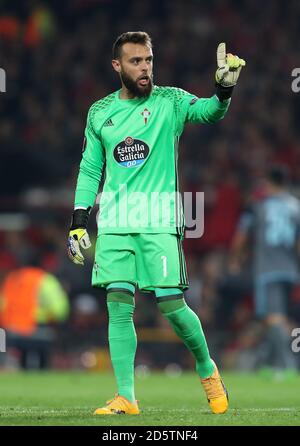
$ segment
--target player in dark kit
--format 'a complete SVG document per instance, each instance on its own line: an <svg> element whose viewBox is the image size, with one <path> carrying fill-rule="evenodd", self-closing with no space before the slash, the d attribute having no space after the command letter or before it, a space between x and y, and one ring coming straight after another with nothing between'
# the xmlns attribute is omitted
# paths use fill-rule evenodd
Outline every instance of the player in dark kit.
<svg viewBox="0 0 300 446"><path fill-rule="evenodd" d="M251 208L242 215L237 232L233 241L233 258L240 258L246 243L252 240L254 249L253 258L255 294L255 307L257 317L265 322L266 334L261 350L263 354L261 361L267 365L272 367L278 377L284 370L295 369L295 363L291 348L291 339L288 324L288 308L290 293L293 287L299 280L299 253L300 201L287 190L287 173L285 169L279 166L273 166L267 173L265 180L265 197L253 204Z"/></svg>
<svg viewBox="0 0 300 446"><path fill-rule="evenodd" d="M89 110L85 135L85 143L75 195L75 208L68 242L70 259L75 263L83 265L84 259L79 248L88 248L90 244L86 228L90 210L94 204L104 165L106 166L106 177L101 197L98 224L98 232L92 281L93 287L106 287L109 318L109 339L110 353L118 388L117 396L96 411L95 415L135 414L139 413L134 391L134 362L137 343L133 321L135 288L154 293L160 310L195 358L197 372L207 396L211 408L214 413L224 413L228 406L227 393L216 366L210 357L205 337L198 317L186 304L183 293L189 286L182 245L184 230L184 220L181 202L178 196L178 183L177 168L179 139L186 122L213 123L223 118L230 104L230 97L245 61L225 52L225 42L219 45L217 51L216 94L209 98L198 98L180 88L153 86L153 57L151 39L145 32L129 32L121 35L114 44L112 66L121 78L121 89L94 103ZM161 199L167 197L161 206Z"/></svg>

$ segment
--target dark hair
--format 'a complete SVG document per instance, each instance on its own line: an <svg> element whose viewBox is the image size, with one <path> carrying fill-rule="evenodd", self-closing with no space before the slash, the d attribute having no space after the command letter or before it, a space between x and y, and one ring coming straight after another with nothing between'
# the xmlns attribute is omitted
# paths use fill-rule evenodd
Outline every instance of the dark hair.
<svg viewBox="0 0 300 446"><path fill-rule="evenodd" d="M140 31L136 31L138 32L127 32L122 34L118 37L113 45L112 54L113 59L117 59L120 58L121 54L121 49L124 44L128 43L132 43L139 44L152 47L152 42L150 37L146 32Z"/></svg>
<svg viewBox="0 0 300 446"><path fill-rule="evenodd" d="M285 166L279 165L274 165L268 169L266 176L269 181L273 184L279 186L284 186L288 184L289 178L288 170Z"/></svg>

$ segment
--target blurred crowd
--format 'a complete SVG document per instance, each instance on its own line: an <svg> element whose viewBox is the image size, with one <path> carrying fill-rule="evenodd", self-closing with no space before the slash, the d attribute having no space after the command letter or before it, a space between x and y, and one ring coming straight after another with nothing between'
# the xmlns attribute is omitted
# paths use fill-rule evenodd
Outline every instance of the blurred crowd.
<svg viewBox="0 0 300 446"><path fill-rule="evenodd" d="M292 70L299 65L298 40L299 36L300 2L291 1L215 0L208 2L172 0L149 1L79 0L60 2L53 0L20 2L2 1L0 7L0 64L7 74L7 92L0 97L0 142L1 148L0 181L1 192L0 205L0 262L1 280L9 272L21 266L38 266L58 278L71 302L69 317L58 326L57 352L63 353L72 349L107 345L104 291L91 289L90 282L93 252L89 253L84 268L73 265L66 256L66 241L72 208L87 111L92 102L119 88L119 82L110 65L112 43L121 32L132 30L145 30L152 36L154 48L154 84L180 87L201 97L211 96L214 92L215 53L219 42L226 42L227 50L244 58L248 63L234 92L229 112L223 121L213 126L187 126L180 145L181 191L205 192L205 233L200 239L187 239L184 244L191 285L185 298L200 317L212 349L227 367L254 368L253 351L260 331L253 318L251 275L247 269L234 278L228 267L228 252L241 211L253 196L259 195L260 181L270 163L280 163L289 169L294 193L300 196L300 187L299 96L291 90ZM156 348L147 341L147 328L167 329L150 296L139 294L137 298L136 324L146 347L138 352L138 361L156 367L150 351ZM60 368L75 365L62 354L53 363ZM95 210L91 218L91 236L96 242ZM300 315L295 313L294 326L299 326ZM296 288L293 299L298 303L300 294ZM84 356L82 361L88 364L92 357ZM190 360L183 358L183 366Z"/></svg>

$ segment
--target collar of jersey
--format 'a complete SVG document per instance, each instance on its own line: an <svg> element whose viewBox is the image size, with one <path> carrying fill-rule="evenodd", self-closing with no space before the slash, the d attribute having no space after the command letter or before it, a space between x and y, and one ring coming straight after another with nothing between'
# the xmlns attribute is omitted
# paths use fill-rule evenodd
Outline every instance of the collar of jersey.
<svg viewBox="0 0 300 446"><path fill-rule="evenodd" d="M151 95L149 97L145 98L141 98L125 99L121 99L120 96L121 89L119 89L116 93L116 100L117 100L119 104L128 105L133 105L139 103L141 103L148 100Z"/></svg>

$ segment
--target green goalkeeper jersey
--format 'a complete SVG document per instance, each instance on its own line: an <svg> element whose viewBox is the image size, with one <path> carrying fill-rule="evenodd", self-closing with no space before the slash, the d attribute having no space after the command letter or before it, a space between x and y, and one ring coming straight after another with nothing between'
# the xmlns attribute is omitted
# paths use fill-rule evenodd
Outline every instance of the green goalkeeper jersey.
<svg viewBox="0 0 300 446"><path fill-rule="evenodd" d="M179 88L154 86L151 94L148 98L121 99L119 90L94 103L89 110L85 132L85 138L75 196L75 208L94 206L101 177L105 173L103 189L100 195L99 210L97 221L99 234L112 233L169 233L183 236L185 223L181 198L179 193L178 174L178 143L186 122L213 123L223 118L229 106L230 100L222 102L215 95L209 98L199 98Z"/></svg>

